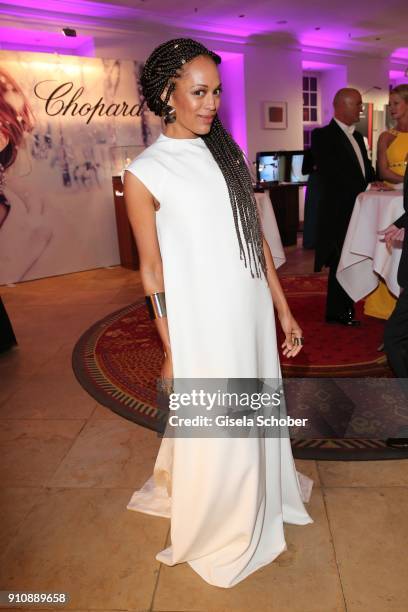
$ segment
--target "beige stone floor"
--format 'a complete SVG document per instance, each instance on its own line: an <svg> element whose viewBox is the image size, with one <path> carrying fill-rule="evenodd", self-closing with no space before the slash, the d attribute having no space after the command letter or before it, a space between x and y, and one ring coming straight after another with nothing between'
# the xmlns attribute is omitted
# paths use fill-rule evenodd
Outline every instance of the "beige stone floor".
<svg viewBox="0 0 408 612"><path fill-rule="evenodd" d="M72 348L83 331L101 317L139 298L143 294L138 273L115 267L24 283L0 289L19 341L19 348L0 356L0 449L2 460L0 470L1 517L0 526L0 590L69 592L68 610L106 610L298 612L405 612L408 608L408 462L331 462L297 461L298 469L314 478L315 486L309 508L315 524L305 527L285 526L288 551L232 589L215 588L202 581L185 563L172 568L158 564L154 556L169 540L169 521L126 510L126 505L131 495L151 473L159 444L156 434L123 419L98 404L84 392L73 377L70 361ZM311 254L291 248L283 273L312 271Z"/></svg>

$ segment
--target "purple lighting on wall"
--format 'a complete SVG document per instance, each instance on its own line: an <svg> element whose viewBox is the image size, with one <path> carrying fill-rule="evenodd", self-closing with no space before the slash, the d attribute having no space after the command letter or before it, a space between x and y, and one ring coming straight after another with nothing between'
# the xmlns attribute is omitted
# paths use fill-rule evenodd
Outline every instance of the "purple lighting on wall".
<svg viewBox="0 0 408 612"><path fill-rule="evenodd" d="M408 74L406 77L405 72L406 71L400 70L390 70L389 73L389 78L393 85L394 86L402 84L408 84Z"/></svg>
<svg viewBox="0 0 408 612"><path fill-rule="evenodd" d="M59 31L34 30L7 28L1 28L0 33L1 49L6 50L57 53L69 55L87 56L91 57L95 55L93 42L93 38L89 36L66 37Z"/></svg>
<svg viewBox="0 0 408 612"><path fill-rule="evenodd" d="M350 39L348 31L337 28L327 28L327 27L321 30L315 30L305 31L300 37L301 44L310 47L314 47L322 49L331 49L335 50L342 49L346 49L350 46L350 42L357 42L354 40Z"/></svg>
<svg viewBox="0 0 408 612"><path fill-rule="evenodd" d="M223 86L223 92L221 100L220 115L221 120L234 139L245 153L247 153L246 112L244 74L244 59L243 54L220 51L215 51L222 57L222 62L219 68L221 79Z"/></svg>
<svg viewBox="0 0 408 612"><path fill-rule="evenodd" d="M42 0L41 6L37 0L14 0L7 8L7 15L19 14L18 9L23 10L29 14L31 10L33 15L38 15L39 7L43 13L82 16L91 17L114 18L126 18L131 15L133 16L142 14L146 11L139 10L132 7L121 6L113 3L98 3L86 0L68 0L64 2L57 0Z"/></svg>
<svg viewBox="0 0 408 612"><path fill-rule="evenodd" d="M41 20L45 23L55 23L56 19L74 17L76 27L81 23L89 26L93 20L97 23L105 22L108 26L110 21L115 20L131 23L132 21L143 20L161 25L165 24L179 28L191 28L199 31L197 20L194 16L190 17L182 16L178 10L172 16L171 11L165 11L155 10L148 2L144 3L133 0L134 7L129 4L126 6L113 2L96 2L88 0L67 0L63 2L56 0L43 0L40 5L38 0L12 0L3 13L18 19L24 13L24 19L38 19L38 11L41 7ZM236 16L220 24L217 8L215 14L206 23L206 31L214 33L221 33L227 36L237 36L246 37L258 33L262 33L270 29L264 20L249 20Z"/></svg>
<svg viewBox="0 0 408 612"><path fill-rule="evenodd" d="M391 56L392 58L396 58L407 59L408 61L408 47L403 47L395 49Z"/></svg>
<svg viewBox="0 0 408 612"><path fill-rule="evenodd" d="M404 71L400 70L390 70L389 72L389 76L390 80L395 80L404 77Z"/></svg>
<svg viewBox="0 0 408 612"><path fill-rule="evenodd" d="M337 65L335 65L319 61L316 61L302 60L302 69L308 71L323 71L333 69L337 67Z"/></svg>

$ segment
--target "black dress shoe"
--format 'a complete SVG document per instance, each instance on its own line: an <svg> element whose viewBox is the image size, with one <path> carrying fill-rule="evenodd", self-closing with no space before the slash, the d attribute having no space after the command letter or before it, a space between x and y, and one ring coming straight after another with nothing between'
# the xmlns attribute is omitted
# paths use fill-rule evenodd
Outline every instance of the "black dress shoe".
<svg viewBox="0 0 408 612"><path fill-rule="evenodd" d="M408 438L388 438L386 441L386 445L389 447L396 448L407 448L408 450Z"/></svg>
<svg viewBox="0 0 408 612"><path fill-rule="evenodd" d="M346 326L353 327L357 327L361 325L361 321L354 319L352 315L346 314L345 315L341 315L334 317L326 317L326 322L330 324L340 324Z"/></svg>

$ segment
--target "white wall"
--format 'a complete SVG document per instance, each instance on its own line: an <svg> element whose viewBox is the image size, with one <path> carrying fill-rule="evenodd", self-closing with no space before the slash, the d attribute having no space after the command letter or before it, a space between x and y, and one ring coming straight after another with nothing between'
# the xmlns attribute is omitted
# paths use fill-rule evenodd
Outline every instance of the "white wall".
<svg viewBox="0 0 408 612"><path fill-rule="evenodd" d="M171 33L166 30L155 29L148 32L144 32L136 31L133 36L128 33L118 32L108 32L104 35L98 33L94 40L95 50L96 57L122 59L134 59L141 60L148 57L155 47L167 39L172 37Z"/></svg>
<svg viewBox="0 0 408 612"><path fill-rule="evenodd" d="M302 78L301 55L300 51L281 49L271 46L247 46L245 52L245 84L247 108L247 128L248 156L250 160L254 161L256 152L261 150L294 149L302 148L303 144L302 107ZM287 119L287 129L263 129L262 124L262 105L263 101L286 101L288 114Z"/></svg>
<svg viewBox="0 0 408 612"><path fill-rule="evenodd" d="M321 99L321 121L322 125L329 123L333 115L333 99L336 92L341 88L347 86L347 67L343 65L339 66L334 66L324 70L320 75Z"/></svg>
<svg viewBox="0 0 408 612"><path fill-rule="evenodd" d="M309 52L304 51L301 57L307 61L320 62L340 71L345 71L346 77L346 83L343 84L358 89L363 95L365 102L373 102L375 107L380 110L388 100L389 75L390 61L386 58L375 58L364 55L355 56L342 54L337 54ZM382 89L378 90L371 89L375 86ZM334 79L336 75L334 71L332 75ZM341 77L341 72L338 72L338 76Z"/></svg>

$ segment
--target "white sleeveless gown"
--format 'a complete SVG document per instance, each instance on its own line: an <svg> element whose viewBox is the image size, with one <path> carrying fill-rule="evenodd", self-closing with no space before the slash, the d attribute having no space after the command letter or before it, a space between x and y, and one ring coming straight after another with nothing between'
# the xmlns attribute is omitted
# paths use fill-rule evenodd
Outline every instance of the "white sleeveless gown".
<svg viewBox="0 0 408 612"><path fill-rule="evenodd" d="M273 302L265 279L253 278L240 258L232 211L225 179L202 138L174 139L162 135L125 168L138 177L161 204L156 216L157 231L162 256L168 321L175 378L250 378L277 379L281 376L276 337ZM134 492L127 509L171 518L171 546L159 553L155 558L169 566L185 561L208 583L221 587L231 587L259 568L271 562L286 548L282 523L305 524L313 522L302 504L310 497L312 481L296 472L288 438L163 438L152 476L141 490Z"/></svg>

